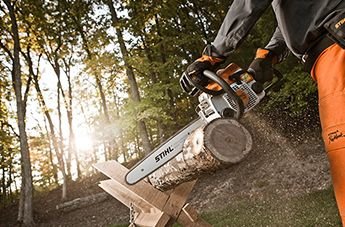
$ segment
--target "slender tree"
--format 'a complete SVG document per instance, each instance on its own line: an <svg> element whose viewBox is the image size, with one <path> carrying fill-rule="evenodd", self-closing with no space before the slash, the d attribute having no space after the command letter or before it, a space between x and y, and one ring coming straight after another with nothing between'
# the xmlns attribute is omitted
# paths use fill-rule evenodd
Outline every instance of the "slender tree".
<svg viewBox="0 0 345 227"><path fill-rule="evenodd" d="M22 91L21 65L20 60L20 40L18 27L16 13L16 8L15 4L9 0L4 0L5 5L6 5L11 22L11 31L13 42L13 56L11 57L12 61L12 76L13 82L16 98L17 114L18 126L20 138L21 161L22 179L22 183L21 196L18 215L18 221L23 223L25 225L29 226L33 224L32 191L33 193L30 156L27 138L25 123L25 109Z"/></svg>
<svg viewBox="0 0 345 227"><path fill-rule="evenodd" d="M120 50L122 55L125 67L126 74L130 85L131 92L131 96L132 100L136 103L140 103L141 100L138 86L136 80L133 68L129 60L130 57L123 37L123 32L119 23L119 19L117 15L117 13L112 0L105 0L105 2L109 8L111 16L113 26L116 30L116 34L118 42L120 46ZM152 146L150 141L145 122L142 120L138 120L138 125L139 133L143 143L143 148L145 153L147 154L152 150Z"/></svg>

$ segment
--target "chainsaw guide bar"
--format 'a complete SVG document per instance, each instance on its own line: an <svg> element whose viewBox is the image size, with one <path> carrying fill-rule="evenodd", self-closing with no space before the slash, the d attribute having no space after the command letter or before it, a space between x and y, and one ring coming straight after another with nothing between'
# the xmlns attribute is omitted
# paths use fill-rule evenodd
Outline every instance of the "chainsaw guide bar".
<svg viewBox="0 0 345 227"><path fill-rule="evenodd" d="M144 178L153 172L173 158L182 151L183 145L186 138L189 134L198 128L206 124L206 122L200 118L198 118L185 127L179 131L158 147L156 148L142 160L135 165L127 174L125 179L127 183L131 185L136 183Z"/></svg>
<svg viewBox="0 0 345 227"><path fill-rule="evenodd" d="M132 185L143 179L168 162L181 152L183 151L183 146L186 139L193 131L201 127L208 125L211 121L222 118L233 118L236 123L241 118L243 114L249 111L257 105L265 96L266 92L279 85L280 86L282 82L282 75L276 70L273 71L277 78L276 82L272 83L265 87L259 83L255 81L253 77L235 64L231 63L224 69L218 71L220 75L208 70L204 70L204 75L209 78L212 82L208 87L203 88L199 85L195 84L199 94L198 98L199 104L196 109L199 117L190 123L152 151L144 159L140 161L130 169L125 178L128 184ZM244 141L247 136L246 130L242 130L242 134L234 132L232 135L221 135L226 139L230 139L234 141L228 149L242 150L239 141ZM239 125L233 124L234 131L239 131ZM184 75L187 83L193 81L186 75Z"/></svg>

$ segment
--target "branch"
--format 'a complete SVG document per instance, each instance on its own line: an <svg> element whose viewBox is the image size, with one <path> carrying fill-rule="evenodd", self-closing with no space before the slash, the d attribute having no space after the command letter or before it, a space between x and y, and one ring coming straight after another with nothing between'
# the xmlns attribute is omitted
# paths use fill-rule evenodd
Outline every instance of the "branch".
<svg viewBox="0 0 345 227"><path fill-rule="evenodd" d="M0 12L1 10L4 14L8 14L7 13L1 4L0 5Z"/></svg>
<svg viewBox="0 0 345 227"><path fill-rule="evenodd" d="M73 54L71 54L68 59L68 60L67 62L66 58L62 58L62 60L64 64L64 66L63 70L67 77L70 77L70 69L72 64ZM73 53L73 46L71 46L71 53Z"/></svg>
<svg viewBox="0 0 345 227"><path fill-rule="evenodd" d="M10 50L0 41L0 46L8 55L13 62L14 58Z"/></svg>
<svg viewBox="0 0 345 227"><path fill-rule="evenodd" d="M40 61L43 54L41 52L38 57L37 66L36 71L36 75L38 75L39 71Z"/></svg>
<svg viewBox="0 0 345 227"><path fill-rule="evenodd" d="M32 81L32 77L29 73L29 77L27 83L26 89L25 89L23 102L24 106L24 114L26 113L26 109L28 97L30 89L30 86Z"/></svg>
<svg viewBox="0 0 345 227"><path fill-rule="evenodd" d="M33 77L38 76L34 74L33 69L33 65L32 60L30 54L30 46L28 45L26 49L27 49L27 53L25 54L22 50L20 51L24 57L28 64L29 68L29 76L26 87L24 94L24 100L23 98L24 108L24 113L26 113L26 106L29 94L31 82L32 82Z"/></svg>
<svg viewBox="0 0 345 227"><path fill-rule="evenodd" d="M7 122L4 122L2 123L11 129L13 134L18 138L20 138L19 134L17 133L16 132L14 128L11 124Z"/></svg>

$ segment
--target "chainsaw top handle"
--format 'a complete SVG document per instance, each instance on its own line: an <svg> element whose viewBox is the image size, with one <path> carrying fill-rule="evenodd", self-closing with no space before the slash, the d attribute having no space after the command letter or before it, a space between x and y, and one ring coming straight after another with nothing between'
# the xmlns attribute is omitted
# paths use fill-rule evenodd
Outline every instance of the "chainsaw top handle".
<svg viewBox="0 0 345 227"><path fill-rule="evenodd" d="M240 119L242 117L245 108L242 100L224 79L218 76L213 72L209 70L207 70L203 71L203 73L206 77L215 82L221 86L223 90L219 91L214 91L202 86L198 86L199 89L204 92L213 95L217 95L220 93L225 92L228 94L229 98L233 100L236 106L236 110L233 117L236 119Z"/></svg>

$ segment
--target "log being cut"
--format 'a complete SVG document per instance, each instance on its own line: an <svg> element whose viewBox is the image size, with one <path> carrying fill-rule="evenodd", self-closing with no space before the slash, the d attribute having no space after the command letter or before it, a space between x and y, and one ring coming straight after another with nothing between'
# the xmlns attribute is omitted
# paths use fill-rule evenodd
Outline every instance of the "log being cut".
<svg viewBox="0 0 345 227"><path fill-rule="evenodd" d="M154 187L163 191L168 190L184 182L196 179L204 173L211 172L237 163L244 159L250 151L252 147L252 137L246 128L236 120L227 118L221 118L213 121L201 128L199 128L189 135L184 144L182 152L163 166L148 176L149 181Z"/></svg>

